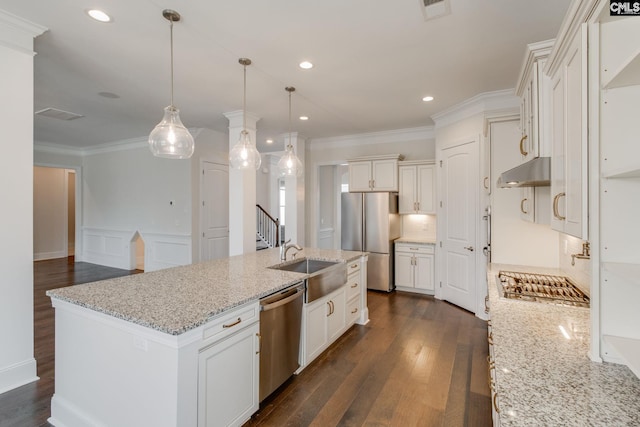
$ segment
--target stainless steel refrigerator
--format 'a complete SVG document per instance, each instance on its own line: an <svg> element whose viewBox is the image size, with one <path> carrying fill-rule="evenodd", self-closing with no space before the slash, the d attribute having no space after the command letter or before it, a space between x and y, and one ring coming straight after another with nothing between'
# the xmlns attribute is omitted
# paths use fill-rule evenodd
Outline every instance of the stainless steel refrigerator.
<svg viewBox="0 0 640 427"><path fill-rule="evenodd" d="M369 252L367 282L367 289L390 291L394 288L394 249L393 241L400 236L400 218L398 214L398 193L375 193L343 193L341 201L341 248L345 250L362 251Z"/></svg>

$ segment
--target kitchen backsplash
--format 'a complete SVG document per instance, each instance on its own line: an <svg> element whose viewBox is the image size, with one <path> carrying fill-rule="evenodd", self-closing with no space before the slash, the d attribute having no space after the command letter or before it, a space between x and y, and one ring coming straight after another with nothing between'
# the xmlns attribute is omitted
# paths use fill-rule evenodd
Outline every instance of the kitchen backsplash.
<svg viewBox="0 0 640 427"><path fill-rule="evenodd" d="M559 267L565 274L570 277L578 284L581 289L590 293L591 275L591 259L575 259L575 265L571 265L572 258L571 254L582 254L584 240L561 233L560 234L559 242L560 246L559 254L560 253Z"/></svg>
<svg viewBox="0 0 640 427"><path fill-rule="evenodd" d="M436 215L424 215L412 214L410 215L401 215L402 221L402 237L410 237L422 239L431 239L435 240L436 236Z"/></svg>

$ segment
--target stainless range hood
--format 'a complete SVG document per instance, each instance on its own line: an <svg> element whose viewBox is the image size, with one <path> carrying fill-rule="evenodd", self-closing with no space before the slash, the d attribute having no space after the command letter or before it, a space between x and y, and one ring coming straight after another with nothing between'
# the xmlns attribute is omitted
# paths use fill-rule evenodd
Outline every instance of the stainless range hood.
<svg viewBox="0 0 640 427"><path fill-rule="evenodd" d="M507 171L502 173L497 182L498 187L503 188L525 187L550 186L550 157L538 157Z"/></svg>

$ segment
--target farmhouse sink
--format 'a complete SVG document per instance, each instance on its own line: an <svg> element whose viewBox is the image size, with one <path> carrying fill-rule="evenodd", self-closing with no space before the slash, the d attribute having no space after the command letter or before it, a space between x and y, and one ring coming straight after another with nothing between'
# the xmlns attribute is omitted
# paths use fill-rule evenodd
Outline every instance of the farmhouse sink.
<svg viewBox="0 0 640 427"><path fill-rule="evenodd" d="M342 262L336 262L308 259L301 259L291 263L274 265L268 268L279 270L308 274L309 276L306 280L306 285L305 302L308 303L318 299L330 293L344 285L347 280L347 264Z"/></svg>

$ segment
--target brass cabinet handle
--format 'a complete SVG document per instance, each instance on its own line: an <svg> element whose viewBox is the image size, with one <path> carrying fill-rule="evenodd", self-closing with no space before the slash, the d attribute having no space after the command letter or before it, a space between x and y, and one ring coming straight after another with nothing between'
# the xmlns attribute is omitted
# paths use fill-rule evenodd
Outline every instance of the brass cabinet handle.
<svg viewBox="0 0 640 427"><path fill-rule="evenodd" d="M521 139L519 144L519 148L521 153L523 156L527 156L529 154L524 148L524 142L527 138L527 135L524 135Z"/></svg>
<svg viewBox="0 0 640 427"><path fill-rule="evenodd" d="M493 339L492 332L489 332L488 337L488 341L489 345L493 345Z"/></svg>
<svg viewBox="0 0 640 427"><path fill-rule="evenodd" d="M356 264L353 264L349 267L352 269L357 268L358 266L357 262Z"/></svg>
<svg viewBox="0 0 640 427"><path fill-rule="evenodd" d="M474 247L472 246L467 246L469 247L465 247L463 248L469 251L472 252L474 251Z"/></svg>
<svg viewBox="0 0 640 427"><path fill-rule="evenodd" d="M497 404L497 395L498 397L497 391L494 391L493 400L492 398L493 405L495 412L499 414L500 412L499 408Z"/></svg>
<svg viewBox="0 0 640 427"><path fill-rule="evenodd" d="M416 202L417 206L417 209L415 210L420 211L420 202L418 202L420 201Z"/></svg>
<svg viewBox="0 0 640 427"><path fill-rule="evenodd" d="M489 188L488 183L489 177L487 176L488 177L484 177L483 183L483 187L488 190Z"/></svg>
<svg viewBox="0 0 640 427"><path fill-rule="evenodd" d="M256 334L257 338L258 337L259 342L258 351L256 351L256 354L259 354L261 352L262 342L262 338L261 334L257 333Z"/></svg>
<svg viewBox="0 0 640 427"><path fill-rule="evenodd" d="M524 205L528 200L529 199L525 198L523 200L522 198L520 205L520 209L523 214L528 214L528 212L524 209Z"/></svg>
<svg viewBox="0 0 640 427"><path fill-rule="evenodd" d="M485 313L488 314L490 309L489 308L488 304L489 300L489 296L487 295L486 294L484 301L485 299Z"/></svg>
<svg viewBox="0 0 640 427"><path fill-rule="evenodd" d="M567 218L565 217L560 215L559 212L559 199L562 197L566 196L566 192L562 192L555 195L553 201L553 211L554 217L560 220L564 220Z"/></svg>
<svg viewBox="0 0 640 427"><path fill-rule="evenodd" d="M351 314L353 314L357 313L358 309L359 308L354 308L351 312Z"/></svg>
<svg viewBox="0 0 640 427"><path fill-rule="evenodd" d="M331 316L332 313L331 308L331 301L327 301L326 305L327 304L329 308L329 310L326 316L328 317Z"/></svg>
<svg viewBox="0 0 640 427"><path fill-rule="evenodd" d="M236 321L230 324L223 324L223 328L230 328L238 324L242 321L240 317L236 320Z"/></svg>
<svg viewBox="0 0 640 427"><path fill-rule="evenodd" d="M351 284L351 288L356 288L358 285L357 281L356 284L355 282L352 286Z"/></svg>

